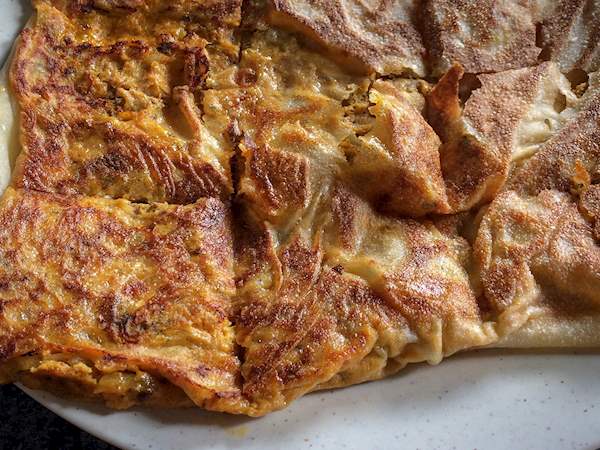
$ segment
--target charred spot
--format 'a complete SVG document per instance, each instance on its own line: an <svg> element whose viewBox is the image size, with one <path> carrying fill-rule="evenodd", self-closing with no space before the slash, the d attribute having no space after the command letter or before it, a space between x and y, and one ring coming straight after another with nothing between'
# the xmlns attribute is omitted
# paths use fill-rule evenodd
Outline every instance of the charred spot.
<svg viewBox="0 0 600 450"><path fill-rule="evenodd" d="M141 42L139 41L131 41L131 43L130 43L123 41L118 41L114 43L105 51L105 53L110 54L118 54L128 45L134 46L136 42Z"/></svg>
<svg viewBox="0 0 600 450"><path fill-rule="evenodd" d="M74 68L70 67L67 67L63 69L63 74L65 77L69 77L73 75L75 72Z"/></svg>
<svg viewBox="0 0 600 450"><path fill-rule="evenodd" d="M139 57L145 53L149 51L149 47L144 41L140 40L134 40L130 41L120 41L115 44L116 46L118 43L118 50L121 51L126 50L124 51L130 52L131 56L135 57Z"/></svg>
<svg viewBox="0 0 600 450"><path fill-rule="evenodd" d="M90 43L81 43L83 44L78 44L74 49L75 54L86 52L93 48L93 45Z"/></svg>
<svg viewBox="0 0 600 450"><path fill-rule="evenodd" d="M0 344L0 361L3 361L13 356L16 351L16 342L15 340L11 340L6 343Z"/></svg>
<svg viewBox="0 0 600 450"><path fill-rule="evenodd" d="M196 373L202 377L206 377L207 376L211 373L212 369L206 365L200 364L195 368Z"/></svg>
<svg viewBox="0 0 600 450"><path fill-rule="evenodd" d="M177 45L173 42L162 42L157 46L157 50L161 53L165 54L166 55L172 55Z"/></svg>
<svg viewBox="0 0 600 450"><path fill-rule="evenodd" d="M133 167L131 159L119 152L112 151L102 156L87 163L81 169L82 174L97 173L106 176L110 176L116 174L124 174L132 171Z"/></svg>
<svg viewBox="0 0 600 450"><path fill-rule="evenodd" d="M203 48L196 48L194 49L189 49L184 56L184 81L190 88L194 89L202 86L209 70L209 62L207 54Z"/></svg>
<svg viewBox="0 0 600 450"><path fill-rule="evenodd" d="M113 323L114 327L117 332L118 340L125 342L134 344L139 342L142 333L147 327L145 323L139 324L137 323L135 315L125 314Z"/></svg>
<svg viewBox="0 0 600 450"><path fill-rule="evenodd" d="M344 270L342 265L337 265L333 267L332 270L341 275L342 273L343 275Z"/></svg>
<svg viewBox="0 0 600 450"><path fill-rule="evenodd" d="M36 289L28 293L29 299L32 303L37 303L44 293L44 292L45 291Z"/></svg>
<svg viewBox="0 0 600 450"><path fill-rule="evenodd" d="M254 69L248 68L244 68L239 70L236 74L236 83L241 87L248 87L253 85L258 81L258 77Z"/></svg>

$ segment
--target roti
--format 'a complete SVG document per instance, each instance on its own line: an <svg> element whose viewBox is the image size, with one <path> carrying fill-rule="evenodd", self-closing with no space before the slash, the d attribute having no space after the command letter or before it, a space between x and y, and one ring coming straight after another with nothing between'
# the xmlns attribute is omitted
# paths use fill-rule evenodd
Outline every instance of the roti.
<svg viewBox="0 0 600 450"><path fill-rule="evenodd" d="M5 165L8 185L0 201L0 382L20 381L33 388L102 401L116 409L141 404L162 407L189 406L256 417L281 408L308 392L351 385L388 376L413 363L437 364L454 353L482 347L560 348L600 346L600 99L594 13L574 0L558 8L534 1L470 2L433 0L424 2L297 1L180 0L176 2L35 0L36 13L15 44L5 92L0 93L7 142L15 135Z"/></svg>

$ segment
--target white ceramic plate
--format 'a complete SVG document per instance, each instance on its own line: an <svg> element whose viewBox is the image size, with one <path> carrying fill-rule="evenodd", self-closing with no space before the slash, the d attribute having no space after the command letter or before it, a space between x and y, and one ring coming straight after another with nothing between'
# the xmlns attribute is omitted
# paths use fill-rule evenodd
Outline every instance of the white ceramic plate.
<svg viewBox="0 0 600 450"><path fill-rule="evenodd" d="M27 391L32 397L59 415L85 430L117 446L128 449L148 449L181 450L207 448L224 449L244 448L265 450L282 448L349 449L423 448L496 449L600 449L600 356L596 353L525 353L496 351L473 352L451 358L437 367L415 366L390 379L330 392L315 393L302 398L287 409L259 419L252 419L205 412L197 409L156 411L136 409L119 413L96 405L61 400L46 393ZM0 58L4 59L16 33L29 16L26 0L0 0ZM0 142L0 188L7 180L8 145ZM11 111L0 111L0 124L6 122Z"/></svg>

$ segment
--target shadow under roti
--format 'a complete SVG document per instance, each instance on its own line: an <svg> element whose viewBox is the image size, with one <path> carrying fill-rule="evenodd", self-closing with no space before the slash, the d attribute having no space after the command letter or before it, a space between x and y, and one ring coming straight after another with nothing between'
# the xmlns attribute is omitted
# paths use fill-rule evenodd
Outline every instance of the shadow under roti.
<svg viewBox="0 0 600 450"><path fill-rule="evenodd" d="M278 422L278 427L297 426L297 422L306 423L319 418L322 412L332 408L341 410L352 407L356 401L350 398L332 395L341 389L319 391L308 394L305 398L313 399L318 396L322 396L321 402L309 401L300 408L294 408L302 399L297 400L289 407L294 409L295 423L280 420L284 411L271 413L264 418L256 418L211 412L193 408L172 409L134 408L128 411L158 425L192 425L217 427L225 430L255 423L262 420L274 420ZM545 357L545 372L559 375L564 366L558 359L552 364L553 355L600 355L600 349L588 349L566 350L554 349L522 350L480 349L458 354L449 358L455 365L470 362L477 362L477 381L484 384L487 377L506 376L498 371L498 361L503 361L505 357L530 358L534 356L538 358ZM421 376L431 377L435 375L437 368L424 363L410 365L387 379L384 385L370 389L385 389L384 401L400 405L411 405L418 404L419 408L425 411L433 406L437 408L439 404L439 393L434 389L424 389L413 382L407 383L408 379L417 373ZM445 398L449 401L456 397L460 397L470 390L473 383L454 377L444 384ZM113 411L98 404L78 401L72 401L73 405L101 416L113 414ZM518 378L522 375L530 374L536 363L534 360L531 367L526 365L518 369L511 368L510 376ZM572 383L587 382L584 380L572 379ZM357 389L350 386L341 390Z"/></svg>
<svg viewBox="0 0 600 450"><path fill-rule="evenodd" d="M391 413L394 418L394 429L388 432L414 431L415 418L427 430L429 419L439 420L440 411L454 410L460 414L465 400L471 401L483 393L497 389L499 381L513 387L525 379L527 387L532 388L532 378L540 377L539 386L549 396L556 388L564 392L556 394L556 401L562 401L565 389L572 389L583 394L590 382L589 371L580 374L572 368L578 364L578 356L600 356L600 349L559 350L516 350L480 349L459 354L445 360L444 369L424 364L410 365L395 375L374 384L315 392L291 404L289 408L269 414L261 419L210 412L192 408L166 410L134 408L126 412L115 412L97 404L74 401L64 402L44 393L35 393L51 409L71 421L115 445L129 446L134 441L143 446L152 441L147 437L138 442L135 434L149 430L169 436L169 449L186 450L196 449L200 445L216 445L220 448L230 448L246 443L253 448L270 448L281 439L301 438L314 435L314 430L333 429L347 430L350 422L367 426L373 418L387 416L385 423L389 426ZM101 419L114 414L118 424L122 419L123 427L115 426L113 434L91 426L88 413ZM499 403L493 410L496 416L514 416L513 401ZM596 448L599 442L588 442L582 448ZM548 408L552 405L536 405L530 402L533 415L536 407ZM84 417L78 421L78 410L86 411ZM543 433L545 423L541 428L527 431ZM519 391L518 395L526 396L530 393ZM500 421L498 427L506 426L506 422ZM493 401L493 396L481 400ZM448 416L448 423L452 424L452 417ZM134 434L129 433L124 430L135 430ZM193 440L197 432L199 441Z"/></svg>

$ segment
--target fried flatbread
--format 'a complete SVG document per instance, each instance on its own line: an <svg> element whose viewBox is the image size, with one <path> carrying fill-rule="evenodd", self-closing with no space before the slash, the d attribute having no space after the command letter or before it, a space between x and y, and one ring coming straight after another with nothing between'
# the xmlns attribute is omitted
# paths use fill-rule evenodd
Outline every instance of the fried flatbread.
<svg viewBox="0 0 600 450"><path fill-rule="evenodd" d="M497 72L536 64L541 49L536 46L536 22L538 11L534 1L526 0L487 0L474 2L467 0L430 0L425 2L424 23L425 42L430 53L432 69L435 74L439 75L448 70L453 63L460 63L468 73Z"/></svg>
<svg viewBox="0 0 600 450"><path fill-rule="evenodd" d="M277 0L272 2L269 9L268 20L275 25L300 32L317 42L335 59L356 70L358 66L367 71L374 71L381 75L392 75L409 74L420 76L425 75L424 47L416 22L420 2L415 0L395 0L384 2L377 6L358 0L317 0L301 1Z"/></svg>
<svg viewBox="0 0 600 450"><path fill-rule="evenodd" d="M137 12L151 6L143 2L133 2L130 6L116 7L118 14L112 19L112 10L102 15L91 6L83 7L77 1L62 5L68 13L78 8L74 19L48 2L40 1L36 5L35 23L23 32L17 45L11 72L12 86L20 107L22 153L17 164L13 182L15 187L67 194L101 195L138 201L163 201L186 204L204 196L218 196L225 200L232 190L228 161L232 153L219 133L211 133L202 120L202 113L194 99L201 96L214 65L207 50L207 42L194 30L184 32L178 29L187 23L186 15L220 10L218 5L179 4L178 22L173 19L154 25L164 27L164 42L157 42L148 25L142 24L140 34L127 35L137 28L127 24L140 14L140 21L149 15L156 18L160 11ZM166 8L161 2L154 2L156 7ZM174 40L184 33L186 38Z"/></svg>
<svg viewBox="0 0 600 450"><path fill-rule="evenodd" d="M216 199L205 199L189 206L149 205L133 204L123 200L63 196L8 188L0 205L0 354L3 361L2 379L56 378L73 385L90 395L102 397L115 407L126 407L159 394L166 380L183 391L197 404L209 409L235 411L240 398L239 363L234 346L234 330L229 320L232 296L235 291L233 273L233 252L230 217L227 207Z"/></svg>
<svg viewBox="0 0 600 450"><path fill-rule="evenodd" d="M600 2L593 0L563 0L550 3L545 12L546 16L541 28L541 34L542 46L550 59L557 61L563 71L568 72L577 69L589 72L600 70Z"/></svg>
<svg viewBox="0 0 600 450"><path fill-rule="evenodd" d="M0 200L0 382L23 381L27 386L101 400L118 409L134 405L187 406L257 416L279 409L305 393L378 379L419 361L436 364L454 353L480 347L595 347L600 345L600 129L595 17L596 1L367 1L159 0L35 0L36 14L17 42L10 68L11 92L18 108L20 151L10 186Z"/></svg>

